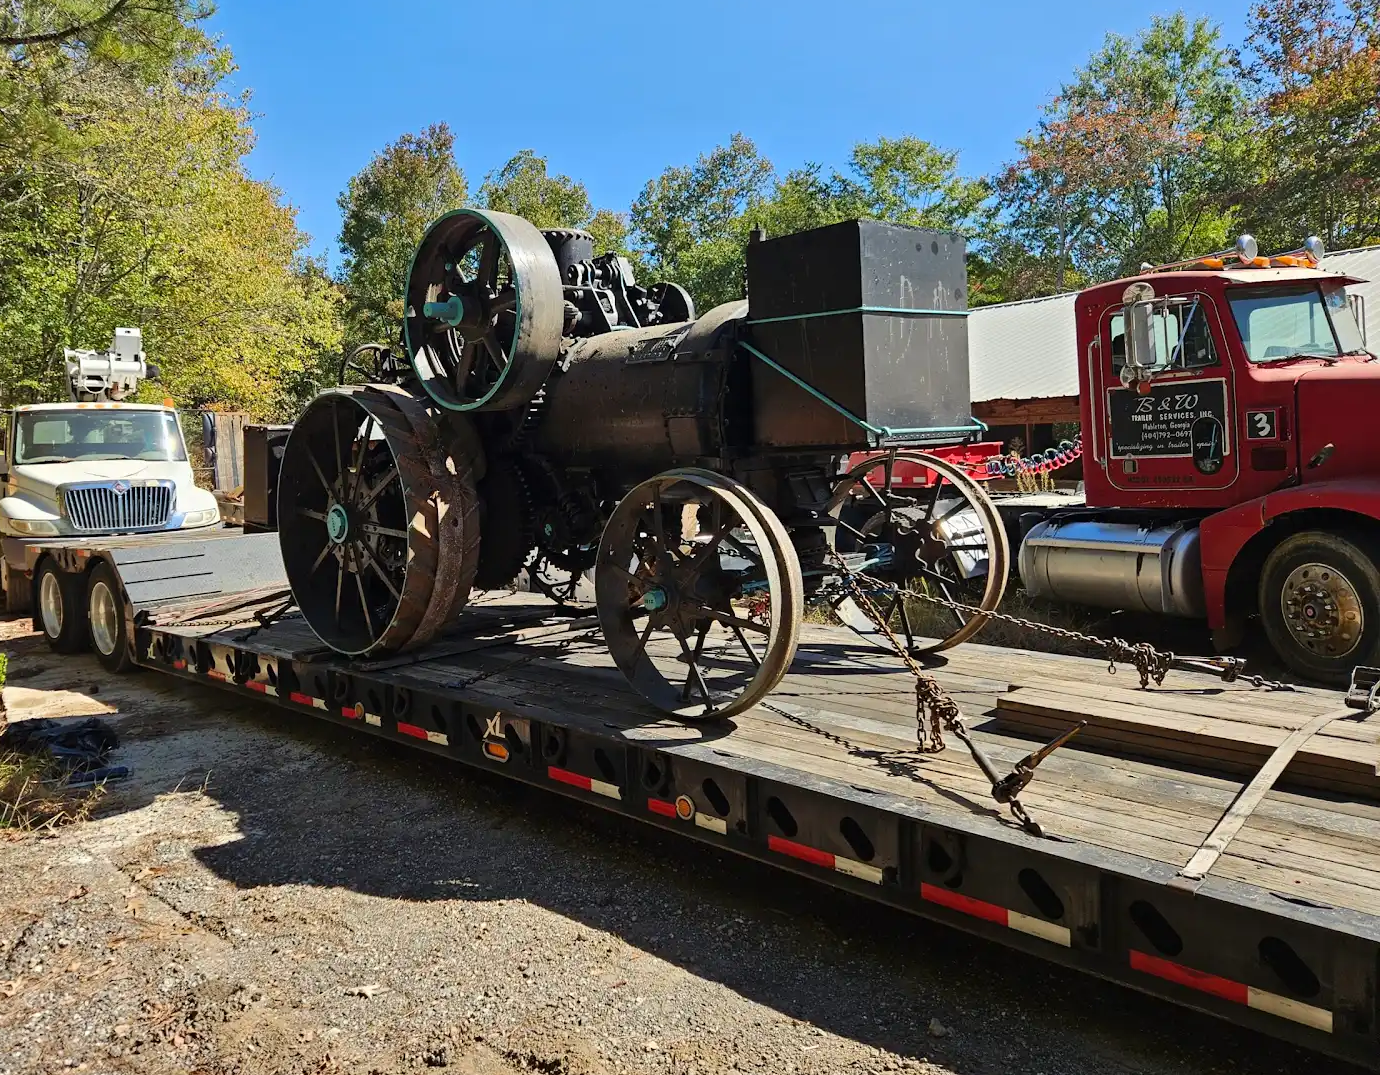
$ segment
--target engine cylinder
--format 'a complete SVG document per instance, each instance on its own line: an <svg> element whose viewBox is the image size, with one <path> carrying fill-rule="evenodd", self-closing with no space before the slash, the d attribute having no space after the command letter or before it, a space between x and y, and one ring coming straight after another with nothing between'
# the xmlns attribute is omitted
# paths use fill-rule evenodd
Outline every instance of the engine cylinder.
<svg viewBox="0 0 1380 1075"><path fill-rule="evenodd" d="M1198 528L1178 523L1149 527L1136 524L1084 519L1055 520L1038 523L1024 536L1019 552L1019 572L1026 590L1038 596L1092 606L1186 617L1205 616Z"/></svg>

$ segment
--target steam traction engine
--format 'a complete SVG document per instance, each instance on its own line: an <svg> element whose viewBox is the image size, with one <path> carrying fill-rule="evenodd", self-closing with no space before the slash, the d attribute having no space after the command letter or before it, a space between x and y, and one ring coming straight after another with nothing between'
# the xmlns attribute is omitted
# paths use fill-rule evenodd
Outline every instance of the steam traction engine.
<svg viewBox="0 0 1380 1075"><path fill-rule="evenodd" d="M724 718L753 706L779 682L792 661L806 599L822 587L840 554L885 580L918 581L983 608L995 608L1007 578L1006 540L999 519L978 487L956 468L912 448L960 441L978 430L969 413L964 248L960 237L871 222L849 222L750 245L747 262L749 300L724 304L697 318L688 294L672 282L640 287L626 258L595 254L591 236L576 230L540 230L515 215L461 208L431 225L409 267L402 333L406 363L383 351L366 384L326 390L309 405L286 444L279 484L280 538L292 591L309 625L326 644L346 655L375 655L424 645L457 618L472 589L507 586L523 568L553 596L592 568L599 621L615 664L648 701L684 719ZM958 613L922 641L904 606L884 610L913 648L942 648L969 637L983 622ZM920 491L895 486L896 461L926 467L933 479ZM851 473L838 473L843 455L881 448Z"/></svg>

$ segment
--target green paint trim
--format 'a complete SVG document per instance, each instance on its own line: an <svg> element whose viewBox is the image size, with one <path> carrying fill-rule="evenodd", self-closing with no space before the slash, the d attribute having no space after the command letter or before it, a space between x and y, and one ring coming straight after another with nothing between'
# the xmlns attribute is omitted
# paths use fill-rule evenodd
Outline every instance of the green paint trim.
<svg viewBox="0 0 1380 1075"><path fill-rule="evenodd" d="M747 320L747 325L776 323L861 313L869 314L951 317L966 318L972 312L968 310L951 310L902 308L864 305L858 307L826 311Z"/></svg>
<svg viewBox="0 0 1380 1075"><path fill-rule="evenodd" d="M417 258L426 242L436 228L445 221L458 216L476 217L491 229L509 258L510 266L512 259L507 243L484 210L467 207L447 212L429 225L421 241L413 252L405 279L403 299L404 308L403 329L403 343L410 363L427 395L443 409L464 412L480 409L499 392L513 367L511 361L488 392L480 399L464 403L444 399L432 389L429 380L422 377L416 367L416 353L410 337L410 319L406 317L407 301L406 282L410 282ZM516 289L514 336L509 345L510 357L515 350L518 335L521 330L523 297L520 289ZM457 388L454 393L459 394L461 389Z"/></svg>

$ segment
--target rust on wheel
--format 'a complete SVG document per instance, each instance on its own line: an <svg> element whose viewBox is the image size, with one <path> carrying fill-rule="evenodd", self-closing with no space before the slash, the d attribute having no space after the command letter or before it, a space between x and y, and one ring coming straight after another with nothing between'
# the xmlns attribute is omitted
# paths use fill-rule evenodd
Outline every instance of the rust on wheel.
<svg viewBox="0 0 1380 1075"><path fill-rule="evenodd" d="M440 551L438 482L427 452L390 390L381 386L332 388L315 398L295 425L284 450L279 483L279 537L287 577L297 604L312 631L331 649L353 656L380 655L412 645L433 601Z"/></svg>
<svg viewBox="0 0 1380 1075"><path fill-rule="evenodd" d="M429 469L434 502L437 560L431 598L408 646L413 647L427 643L463 609L475 580L480 550L480 516L474 460L465 451L463 438L448 435L438 416L416 398L397 386L375 386L398 409L409 429L419 458ZM455 416L459 421L468 421L464 416Z"/></svg>
<svg viewBox="0 0 1380 1075"><path fill-rule="evenodd" d="M804 598L799 563L787 533L769 510L741 484L707 470L671 470L638 485L617 505L602 534L595 571L596 602L601 626L614 662L632 686L656 707L680 719L695 721L727 718L743 712L762 700L783 678L795 653ZM769 611L765 619L751 613L754 604Z"/></svg>

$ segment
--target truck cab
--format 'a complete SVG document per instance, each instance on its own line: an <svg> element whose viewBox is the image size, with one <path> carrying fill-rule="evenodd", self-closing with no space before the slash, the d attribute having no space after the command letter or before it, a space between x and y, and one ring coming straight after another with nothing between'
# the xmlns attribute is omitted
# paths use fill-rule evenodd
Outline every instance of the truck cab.
<svg viewBox="0 0 1380 1075"><path fill-rule="evenodd" d="M167 406L123 401L149 372L137 330L120 329L111 352L66 352L72 399L64 403L43 403L16 407L0 415L0 585L10 610L28 608L31 589L37 589L41 615L46 593L48 622L40 626L62 630L55 622L65 615L69 625L77 620L71 607L79 595L58 591L78 584L43 570L43 558L34 563L33 545L63 539L124 534L151 534L219 525L220 514L213 494L196 486L176 411Z"/></svg>
<svg viewBox="0 0 1380 1075"><path fill-rule="evenodd" d="M1345 682L1353 666L1380 661L1380 455L1372 422L1380 401L1380 363L1368 349L1346 288L1359 280L1320 270L1321 244L1314 240L1290 254L1261 258L1248 235L1231 252L1153 269L1081 292L1075 303L1085 467L1085 504L1028 526L1019 555L1022 579L1036 593L1089 604L1205 618L1224 647L1238 640L1247 617L1258 614L1272 648L1294 671L1320 682Z"/></svg>

